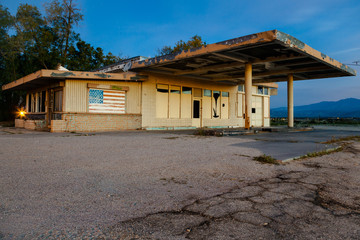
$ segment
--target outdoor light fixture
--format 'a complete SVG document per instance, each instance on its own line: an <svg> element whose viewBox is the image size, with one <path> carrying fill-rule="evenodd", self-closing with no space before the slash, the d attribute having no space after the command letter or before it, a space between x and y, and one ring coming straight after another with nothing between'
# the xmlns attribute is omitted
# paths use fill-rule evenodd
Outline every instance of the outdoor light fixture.
<svg viewBox="0 0 360 240"><path fill-rule="evenodd" d="M17 112L17 116L21 119L25 118L26 114L26 111L23 109L18 109Z"/></svg>

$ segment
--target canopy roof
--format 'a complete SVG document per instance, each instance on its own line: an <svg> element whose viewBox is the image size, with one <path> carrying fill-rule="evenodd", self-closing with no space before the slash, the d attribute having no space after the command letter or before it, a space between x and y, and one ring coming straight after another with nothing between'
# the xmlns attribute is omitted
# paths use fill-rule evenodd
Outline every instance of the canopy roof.
<svg viewBox="0 0 360 240"><path fill-rule="evenodd" d="M140 81L147 78L145 76L141 76L135 73L129 73L131 72L123 73L110 73L94 72L72 71L48 70L43 69L28 75L24 77L2 86L2 90L6 90L10 89L17 90L26 90L40 88L44 86L48 86L52 84L55 84L66 79L81 80L85 79L92 80L120 81Z"/></svg>
<svg viewBox="0 0 360 240"><path fill-rule="evenodd" d="M277 30L268 31L241 37L167 55L136 62L132 64L130 71L139 72L151 72L188 77L212 81L236 84L243 82L244 80L245 63L252 63L253 67L253 83L262 83L286 81L289 73L294 74L294 80L300 80L350 76L356 76L356 71L349 67L312 48L299 40L287 34Z"/></svg>

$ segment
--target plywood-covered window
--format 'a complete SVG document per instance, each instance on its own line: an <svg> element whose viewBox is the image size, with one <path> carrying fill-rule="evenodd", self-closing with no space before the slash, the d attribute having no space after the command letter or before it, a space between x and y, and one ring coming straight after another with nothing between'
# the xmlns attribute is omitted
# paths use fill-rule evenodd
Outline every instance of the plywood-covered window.
<svg viewBox="0 0 360 240"><path fill-rule="evenodd" d="M221 99L220 98L220 91L213 91L212 98L212 108L213 112L212 115L213 118L219 118L220 116L220 110L221 112L220 103Z"/></svg>
<svg viewBox="0 0 360 240"><path fill-rule="evenodd" d="M240 93L238 93L237 96L237 117L242 118L243 118L244 113L244 109L243 105L244 103L243 98L244 100L244 95Z"/></svg>
<svg viewBox="0 0 360 240"><path fill-rule="evenodd" d="M269 101L269 97L264 97L264 107L263 105L264 111L264 116L265 118L269 118L270 116L269 105L270 107Z"/></svg>
<svg viewBox="0 0 360 240"><path fill-rule="evenodd" d="M221 119L228 119L229 117L229 92L221 92Z"/></svg>
<svg viewBox="0 0 360 240"><path fill-rule="evenodd" d="M191 118L192 114L192 88L188 87L182 87L181 98L181 118Z"/></svg>
<svg viewBox="0 0 360 240"><path fill-rule="evenodd" d="M156 103L156 117L159 118L168 118L169 100L169 85L161 84L157 84Z"/></svg>
<svg viewBox="0 0 360 240"><path fill-rule="evenodd" d="M88 96L89 101L88 104L89 108L89 112L94 113L109 113L124 114L126 111L125 107L126 105L126 92L121 90L94 89L89 89L89 98Z"/></svg>
<svg viewBox="0 0 360 240"><path fill-rule="evenodd" d="M202 113L202 117L205 119L211 119L212 109L211 101L212 91L207 89L204 89L203 91L202 106L203 104Z"/></svg>
<svg viewBox="0 0 360 240"><path fill-rule="evenodd" d="M180 118L180 108L181 94L181 90L180 86L170 86L169 106L169 112L170 118Z"/></svg>
<svg viewBox="0 0 360 240"><path fill-rule="evenodd" d="M60 112L62 111L63 95L63 91L61 90L57 90L59 91L54 91L54 111L56 112Z"/></svg>

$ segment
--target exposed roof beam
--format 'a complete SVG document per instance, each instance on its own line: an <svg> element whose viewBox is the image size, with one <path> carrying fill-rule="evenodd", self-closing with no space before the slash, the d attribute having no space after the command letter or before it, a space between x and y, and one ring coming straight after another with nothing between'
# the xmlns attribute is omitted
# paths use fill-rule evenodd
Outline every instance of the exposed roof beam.
<svg viewBox="0 0 360 240"><path fill-rule="evenodd" d="M244 58L237 56L230 56L226 54L222 53L211 53L216 56L221 57L235 61L243 63L246 63L248 60Z"/></svg>
<svg viewBox="0 0 360 240"><path fill-rule="evenodd" d="M284 74L296 73L309 72L320 71L324 70L328 70L330 68L325 66L320 66L322 67L315 67L311 68L307 67L308 68L292 69L281 70L273 71L268 71L264 72L256 73L253 74L254 77L265 76L277 75Z"/></svg>
<svg viewBox="0 0 360 240"><path fill-rule="evenodd" d="M301 56L297 56L289 55L291 56L285 55L281 55L283 56L274 57L270 57L263 59L257 59L253 61L250 61L250 63L254 64L270 62L274 62L286 60L291 60L298 59L307 58L307 56L299 55Z"/></svg>
<svg viewBox="0 0 360 240"><path fill-rule="evenodd" d="M174 75L179 75L194 74L201 73L209 71L222 69L236 67L243 66L245 65L241 62L237 62L233 63L230 63L222 64L211 66L203 67L192 70L184 71L175 72Z"/></svg>
<svg viewBox="0 0 360 240"><path fill-rule="evenodd" d="M288 74L293 73L304 73L320 71L329 70L329 68L327 67L322 66L322 67L305 68L297 69L290 69L273 71L269 71L257 73L253 73L253 75L252 75L254 78L261 77L276 75ZM223 80L227 80L237 78L242 78L244 77L235 76L237 77L221 78L214 78L217 79L218 81Z"/></svg>

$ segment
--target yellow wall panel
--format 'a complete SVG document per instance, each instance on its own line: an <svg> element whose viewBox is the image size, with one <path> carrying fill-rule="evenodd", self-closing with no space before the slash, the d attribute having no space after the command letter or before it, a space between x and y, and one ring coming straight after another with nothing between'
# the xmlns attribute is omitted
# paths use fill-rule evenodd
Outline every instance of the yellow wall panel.
<svg viewBox="0 0 360 240"><path fill-rule="evenodd" d="M202 117L205 119L211 119L212 112L211 97L203 97L202 102Z"/></svg>
<svg viewBox="0 0 360 240"><path fill-rule="evenodd" d="M188 119L192 117L192 98L191 94L181 94L181 118L184 119Z"/></svg>
<svg viewBox="0 0 360 240"><path fill-rule="evenodd" d="M87 83L107 85L125 86L129 87L129 91L126 92L126 113L141 114L141 83L135 82L110 81L82 80L65 80L65 107L64 112L87 112L88 104L88 90Z"/></svg>

